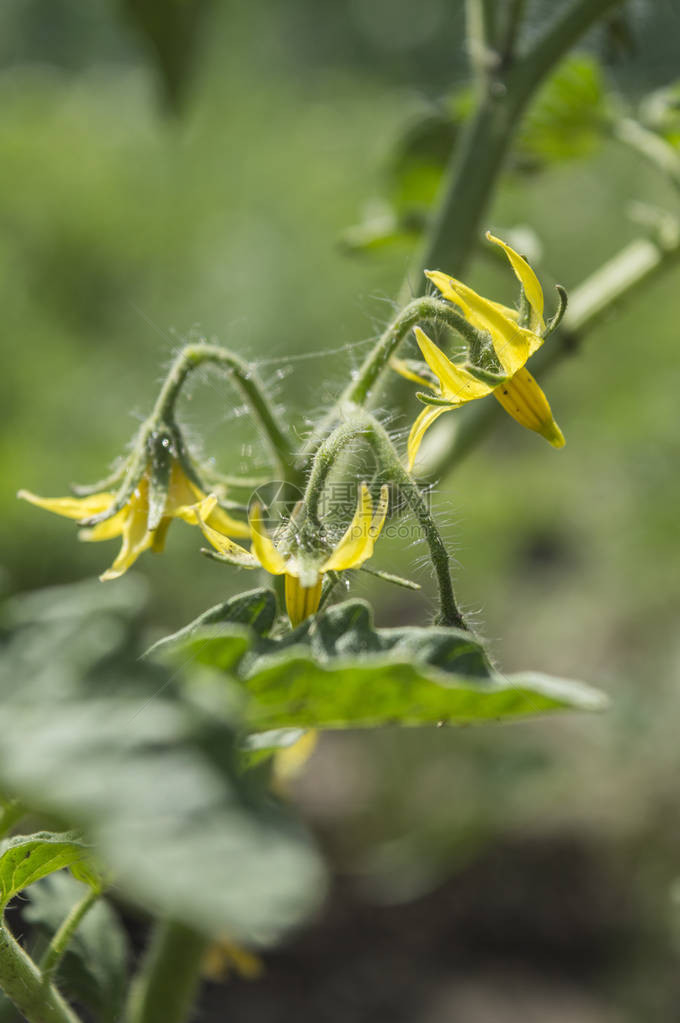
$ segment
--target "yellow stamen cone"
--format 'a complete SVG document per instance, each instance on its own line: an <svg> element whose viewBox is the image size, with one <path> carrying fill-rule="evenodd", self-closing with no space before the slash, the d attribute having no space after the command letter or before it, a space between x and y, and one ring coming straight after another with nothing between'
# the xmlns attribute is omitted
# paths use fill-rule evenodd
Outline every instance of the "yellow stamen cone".
<svg viewBox="0 0 680 1023"><path fill-rule="evenodd" d="M522 368L511 378L495 389L493 393L499 402L512 417L523 426L543 436L552 446L559 448L564 446L565 439L553 416L549 403L544 393L536 381L526 368Z"/></svg>

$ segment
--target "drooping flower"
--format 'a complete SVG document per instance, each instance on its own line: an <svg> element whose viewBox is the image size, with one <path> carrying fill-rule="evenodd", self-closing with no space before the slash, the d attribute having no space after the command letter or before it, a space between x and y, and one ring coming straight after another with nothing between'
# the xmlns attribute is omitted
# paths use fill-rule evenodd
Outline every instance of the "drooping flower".
<svg viewBox="0 0 680 1023"><path fill-rule="evenodd" d="M143 552L150 548L157 552L163 551L167 531L172 519L177 518L194 525L199 525L195 506L206 498L206 493L187 474L178 458L172 457L168 466L168 473L160 492L149 465L142 469L142 474L121 506L116 492L106 490L80 497L42 498L26 490L20 490L17 496L39 507L77 521L81 526L79 538L86 541L101 541L122 536L122 544L118 555L111 566L99 577L104 582L121 576ZM246 537L250 535L248 525L235 519L218 506L216 498L209 517L210 525L233 536ZM152 496L151 489L156 488L156 495Z"/></svg>
<svg viewBox="0 0 680 1023"><path fill-rule="evenodd" d="M494 366L453 363L419 327L414 328L416 339L426 364L435 379L427 379L401 360L392 360L392 366L402 375L428 388L432 392L417 395L427 405L414 422L408 441L408 465L411 470L425 433L441 414L492 393L510 415L522 425L540 434L556 448L564 446L564 436L554 419L546 396L526 367L526 362L540 347L552 326L545 327L543 291L535 273L526 260L500 239L487 232L487 238L502 248L521 284L528 309L528 325L522 325L517 311L481 296L461 282L439 271L426 271L426 275L439 290L444 298L456 305L472 326L491 341Z"/></svg>
<svg viewBox="0 0 680 1023"><path fill-rule="evenodd" d="M264 525L260 504L254 504L250 512L251 552L232 541L219 526L214 526L210 517L216 500L212 495L198 506L197 513L204 534L223 560L247 568L262 567L273 576L284 575L286 607L291 623L295 627L318 610L321 598L323 577L326 573L357 569L372 556L375 542L382 530L388 507L388 486L381 487L380 499L375 510L368 486L364 482L360 488L356 509L353 518L344 534L331 550L318 541L302 540L299 532L284 528L279 539L272 539Z"/></svg>

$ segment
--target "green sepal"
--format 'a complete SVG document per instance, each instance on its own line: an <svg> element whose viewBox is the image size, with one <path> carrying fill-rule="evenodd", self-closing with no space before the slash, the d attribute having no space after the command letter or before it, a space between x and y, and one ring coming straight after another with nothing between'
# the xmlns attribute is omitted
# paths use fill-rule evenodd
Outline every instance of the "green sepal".
<svg viewBox="0 0 680 1023"><path fill-rule="evenodd" d="M416 398L424 404L439 407L452 408L457 407L450 399L427 394L419 391L415 393Z"/></svg>
<svg viewBox="0 0 680 1023"><path fill-rule="evenodd" d="M127 504L145 472L147 464L147 450L146 441L148 426L144 423L136 439L134 449L125 464L125 472L121 484L111 505L104 511L98 514L79 521L78 525L84 528L90 528L113 517Z"/></svg>
<svg viewBox="0 0 680 1023"><path fill-rule="evenodd" d="M498 373L480 366L470 363L466 363L464 367L470 374L480 381L488 384L493 387L498 386L503 383L508 379L507 375L502 373Z"/></svg>
<svg viewBox="0 0 680 1023"><path fill-rule="evenodd" d="M560 284L555 285L558 296L558 306L556 311L552 317L548 320L543 337L546 338L558 327L566 311L568 302L568 297L566 289Z"/></svg>
<svg viewBox="0 0 680 1023"><path fill-rule="evenodd" d="M531 325L532 309L527 297L524 287L520 285L520 295L518 315L518 322L521 327L528 329L530 329Z"/></svg>
<svg viewBox="0 0 680 1023"><path fill-rule="evenodd" d="M251 570L261 567L256 558L246 552L242 555L228 555L209 548L200 548L200 553L212 560L232 565L239 568L243 568Z"/></svg>
<svg viewBox="0 0 680 1023"><path fill-rule="evenodd" d="M126 470L127 463L126 459L119 459L116 465L108 475L93 484L71 484L70 489L76 496L83 497L89 496L104 491L109 490L121 481Z"/></svg>
<svg viewBox="0 0 680 1023"><path fill-rule="evenodd" d="M420 584L395 574L371 568L365 565L359 567L361 571L378 578L384 581L410 590L417 591L422 588Z"/></svg>
<svg viewBox="0 0 680 1023"><path fill-rule="evenodd" d="M163 516L167 502L174 451L172 436L168 430L161 427L149 435L147 442L149 457L149 477L147 529L151 532L157 528Z"/></svg>

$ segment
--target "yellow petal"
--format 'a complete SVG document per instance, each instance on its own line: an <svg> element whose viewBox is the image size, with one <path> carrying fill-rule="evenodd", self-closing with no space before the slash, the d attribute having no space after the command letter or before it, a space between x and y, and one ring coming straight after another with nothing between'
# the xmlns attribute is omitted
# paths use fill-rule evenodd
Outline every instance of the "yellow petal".
<svg viewBox="0 0 680 1023"><path fill-rule="evenodd" d="M370 536L370 532L373 516L373 504L368 486L362 482L359 493L356 508L353 518L344 534L332 553L321 567L320 571L340 571L358 566L370 556L370 552L366 554L367 546L372 553L373 543Z"/></svg>
<svg viewBox="0 0 680 1023"><path fill-rule="evenodd" d="M87 519L104 511L112 505L116 495L107 491L84 497L42 498L24 489L18 491L17 497L26 500L39 507L65 517L76 520Z"/></svg>
<svg viewBox="0 0 680 1023"><path fill-rule="evenodd" d="M428 365L440 381L442 395L448 399L454 404L459 404L485 396L492 390L492 386L485 382L479 380L471 374L465 368L452 363L438 347L419 327L415 327L414 332L421 351Z"/></svg>
<svg viewBox="0 0 680 1023"><path fill-rule="evenodd" d="M162 553L165 547L166 538L169 527L171 523L171 518L167 516L163 516L159 524L153 532L153 536L151 546L152 550L156 553Z"/></svg>
<svg viewBox="0 0 680 1023"><path fill-rule="evenodd" d="M509 245L487 230L486 238L493 243L498 245L502 248L510 263L514 272L521 284L532 311L532 317L531 326L533 330L542 332L545 328L545 322L543 317L544 309L544 298L542 288L534 271L526 260Z"/></svg>
<svg viewBox="0 0 680 1023"><path fill-rule="evenodd" d="M250 950L227 939L222 939L211 944L205 952L201 966L202 977L218 982L223 982L227 980L232 969L237 974L247 980L255 980L263 973L264 967L260 958Z"/></svg>
<svg viewBox="0 0 680 1023"><path fill-rule="evenodd" d="M466 317L473 326L490 334L496 354L505 373L510 376L523 366L531 355L541 346L543 339L536 333L520 326L504 311L504 307L497 303L485 299L460 281L437 272L427 272L427 276L435 282L447 299L455 294L467 310ZM446 292L438 282L443 276L446 280Z"/></svg>
<svg viewBox="0 0 680 1023"><path fill-rule="evenodd" d="M127 506L127 514L123 530L123 542L119 553L112 566L99 577L103 581L109 581L122 575L133 564L137 557L152 545L155 534L147 530L148 513L148 482L144 477L140 482L138 489L133 493Z"/></svg>
<svg viewBox="0 0 680 1023"><path fill-rule="evenodd" d="M390 367L403 377L424 387L428 388L432 387L433 382L411 370L408 364L403 360L393 357L390 361Z"/></svg>
<svg viewBox="0 0 680 1023"><path fill-rule="evenodd" d="M106 540L120 536L123 532L126 520L129 514L129 506L125 505L114 515L109 519L103 521L90 528L84 528L80 530L78 536L80 540L90 542Z"/></svg>
<svg viewBox="0 0 680 1023"><path fill-rule="evenodd" d="M471 316L471 312L461 296L458 294L453 285L456 283L455 279L446 274L441 271L436 271L424 270L425 275L438 289L444 298L458 306L467 319L475 325Z"/></svg>
<svg viewBox="0 0 680 1023"><path fill-rule="evenodd" d="M196 504L205 501L207 496L185 473L179 461L174 460L171 469L170 480L165 510L165 515L179 518L192 525L197 525ZM204 521L217 531L233 537L250 538L250 530L248 524L233 518L216 503L209 515L203 515Z"/></svg>
<svg viewBox="0 0 680 1023"><path fill-rule="evenodd" d="M175 457L172 462L165 509L165 514L169 516L175 516L178 509L193 505L202 500L207 496L188 478L179 461Z"/></svg>
<svg viewBox="0 0 680 1023"><path fill-rule="evenodd" d="M322 591L322 580L320 575L315 584L309 587L303 586L295 575L285 573L285 593L286 609L293 627L296 627L318 610Z"/></svg>
<svg viewBox="0 0 680 1023"><path fill-rule="evenodd" d="M252 540L252 551L262 566L272 575L280 575L286 571L286 560L276 549L268 534L261 515L261 507L259 503L255 503L252 507L249 518Z"/></svg>
<svg viewBox="0 0 680 1023"><path fill-rule="evenodd" d="M215 503L214 509L203 519L204 523L221 533L229 536L247 539L252 535L248 524L233 518ZM199 525L197 509L207 498L204 494L199 502L188 506L175 506L172 515L192 525Z"/></svg>
<svg viewBox="0 0 680 1023"><path fill-rule="evenodd" d="M554 419L546 396L531 374L523 367L512 378L494 390L494 395L509 414L522 425L542 435L552 446L559 448L565 445L564 436Z"/></svg>
<svg viewBox="0 0 680 1023"><path fill-rule="evenodd" d="M236 560L245 567L257 567L259 563L257 558L247 550L235 543L226 535L209 524L213 511L217 505L217 497L211 495L195 506L196 519L204 535L215 549L226 557Z"/></svg>
<svg viewBox="0 0 680 1023"><path fill-rule="evenodd" d="M372 519L369 531L369 538L374 542L379 536L382 530L387 515L389 500L389 487L385 484L381 485L380 498Z"/></svg>
<svg viewBox="0 0 680 1023"><path fill-rule="evenodd" d="M299 775L314 751L318 742L318 730L310 729L302 734L292 745L278 749L273 758L273 775L276 788L280 791L285 790L287 783Z"/></svg>
<svg viewBox="0 0 680 1023"><path fill-rule="evenodd" d="M416 457L423 438L426 432L441 414L451 410L443 406L436 406L428 405L422 411L414 422L409 435L407 446L408 467L409 473L413 468Z"/></svg>

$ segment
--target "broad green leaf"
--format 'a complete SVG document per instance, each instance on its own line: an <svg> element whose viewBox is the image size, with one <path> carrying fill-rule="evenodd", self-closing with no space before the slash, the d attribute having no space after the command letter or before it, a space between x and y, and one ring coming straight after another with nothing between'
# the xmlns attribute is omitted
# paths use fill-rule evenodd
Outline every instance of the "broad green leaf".
<svg viewBox="0 0 680 1023"><path fill-rule="evenodd" d="M580 54L569 57L561 63L539 91L522 122L515 146L514 157L518 169L535 170L544 164L587 156L603 137L608 115L608 104L599 64L591 57Z"/></svg>
<svg viewBox="0 0 680 1023"><path fill-rule="evenodd" d="M153 59L157 62L163 83L166 100L171 108L178 110L185 91L188 78L195 62L200 32L213 0L122 0L123 12L141 34Z"/></svg>
<svg viewBox="0 0 680 1023"><path fill-rule="evenodd" d="M209 609L177 632L158 641L147 652L146 656L158 655L189 638L201 628L224 623L233 623L249 626L259 635L264 635L269 631L275 619L277 610L276 599L273 591L265 588L259 588L236 596Z"/></svg>
<svg viewBox="0 0 680 1023"><path fill-rule="evenodd" d="M409 120L394 147L388 166L387 179L389 194L398 210L428 209L436 199L444 170L449 162L453 150L459 139L462 126L474 109L474 97L468 89L456 92L448 100L428 107L420 114Z"/></svg>
<svg viewBox="0 0 680 1023"><path fill-rule="evenodd" d="M369 606L361 600L349 600L320 614L282 639L252 639L250 652L239 658L244 636L228 627L201 630L176 649L176 657L192 657L195 663L221 670L225 663L250 696L246 711L248 727L255 732L283 729L371 727L386 725L467 724L472 722L538 714L561 709L595 710L606 704L603 695L585 685L535 674L506 678L491 666L483 648L468 632L446 627L375 629ZM278 745L275 736L263 742L272 747Z"/></svg>
<svg viewBox="0 0 680 1023"><path fill-rule="evenodd" d="M238 771L241 722L224 711L217 717L186 697L178 671L141 659L133 636L140 613L134 608L127 626L116 587L86 587L60 589L52 601L48 592L28 602L42 614L35 619L21 603L11 605L5 619L21 623L5 638L0 664L0 693L7 726L0 736L0 789L19 798L29 811L46 813L81 831L123 895L153 912L176 918L200 930L255 942L271 941L317 904L324 883L321 863L305 832L291 815ZM257 636L247 627L232 625L241 651Z"/></svg>
<svg viewBox="0 0 680 1023"><path fill-rule="evenodd" d="M79 925L59 966L56 978L59 989L71 999L85 1006L100 1023L114 1023L121 1019L127 987L127 964L129 952L127 935L116 912L105 899L100 899L89 910ZM23 911L23 919L36 931L40 931L46 944L82 895L82 887L65 872L45 878L32 887L28 893L28 903Z"/></svg>
<svg viewBox="0 0 680 1023"><path fill-rule="evenodd" d="M87 860L92 851L80 837L70 833L56 833L44 831L29 835L19 835L0 842L0 908L4 909L10 900L30 885L52 873L67 867L73 868ZM82 878L88 877L88 883L99 884L91 867Z"/></svg>

